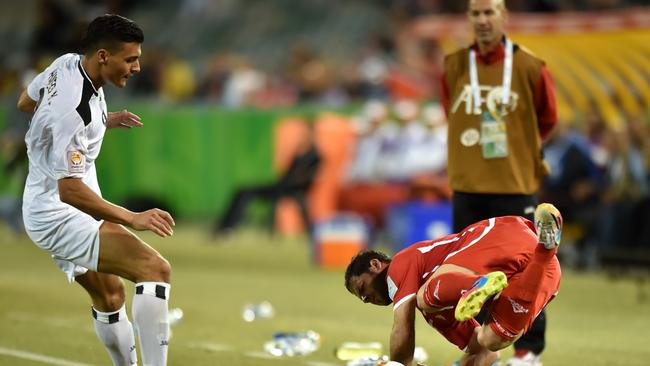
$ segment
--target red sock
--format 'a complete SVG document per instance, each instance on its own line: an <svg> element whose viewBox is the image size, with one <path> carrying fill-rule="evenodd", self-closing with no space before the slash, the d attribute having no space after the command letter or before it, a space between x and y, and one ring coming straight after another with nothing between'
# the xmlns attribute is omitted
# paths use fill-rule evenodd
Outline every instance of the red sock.
<svg viewBox="0 0 650 366"><path fill-rule="evenodd" d="M518 299L531 302L534 301L541 286L543 277L548 263L554 256L558 249L548 250L543 245L538 244L531 260L525 268L519 281L511 285L511 290L517 290L512 293L518 294Z"/></svg>
<svg viewBox="0 0 650 366"><path fill-rule="evenodd" d="M427 305L434 307L440 307L455 306L458 302L461 296L461 291L470 289L474 283L480 278L480 276L457 272L448 272L434 277L427 285L424 292L424 300Z"/></svg>

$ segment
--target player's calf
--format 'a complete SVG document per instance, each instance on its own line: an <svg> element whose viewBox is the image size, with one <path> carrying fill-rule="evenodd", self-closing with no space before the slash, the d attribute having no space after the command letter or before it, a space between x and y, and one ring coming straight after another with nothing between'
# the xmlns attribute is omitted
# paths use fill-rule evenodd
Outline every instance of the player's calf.
<svg viewBox="0 0 650 366"><path fill-rule="evenodd" d="M168 305L168 301L170 292L170 284L161 282L142 282L136 284L136 289L133 301L133 318L140 340L142 361L146 365L166 365L169 340Z"/></svg>
<svg viewBox="0 0 650 366"><path fill-rule="evenodd" d="M477 338L479 345L493 352L496 352L506 348L513 344L516 340L520 338L523 333L523 330L516 334L511 334L505 335L501 332L497 333L493 328L496 324L493 322L489 322L480 327L477 336Z"/></svg>
<svg viewBox="0 0 650 366"><path fill-rule="evenodd" d="M456 306L463 293L482 277L475 274L459 272L454 271L440 274L436 274L423 285L418 292L417 297L418 308L428 312L434 312L439 311L445 308Z"/></svg>

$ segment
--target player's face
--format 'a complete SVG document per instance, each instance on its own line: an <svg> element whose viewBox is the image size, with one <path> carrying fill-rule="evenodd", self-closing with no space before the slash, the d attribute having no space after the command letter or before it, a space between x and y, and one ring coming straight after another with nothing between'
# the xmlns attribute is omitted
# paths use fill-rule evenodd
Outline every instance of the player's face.
<svg viewBox="0 0 650 366"><path fill-rule="evenodd" d="M499 0L470 0L468 12L468 17L472 26L477 42L483 44L490 44L499 41L503 34L503 27L506 16L506 10L499 4Z"/></svg>
<svg viewBox="0 0 650 366"><path fill-rule="evenodd" d="M388 287L386 278L388 267L388 263L383 263L377 260L371 260L379 262L374 264L372 262L369 271L357 276L351 277L350 281L353 294L366 303L385 306L392 303L388 293Z"/></svg>
<svg viewBox="0 0 650 366"><path fill-rule="evenodd" d="M106 59L106 63L103 69L103 79L119 87L123 87L126 86L128 79L134 74L140 71L140 66L139 61L141 53L141 48L139 43L132 42L130 43L122 43L118 51L112 52L108 52L108 56Z"/></svg>

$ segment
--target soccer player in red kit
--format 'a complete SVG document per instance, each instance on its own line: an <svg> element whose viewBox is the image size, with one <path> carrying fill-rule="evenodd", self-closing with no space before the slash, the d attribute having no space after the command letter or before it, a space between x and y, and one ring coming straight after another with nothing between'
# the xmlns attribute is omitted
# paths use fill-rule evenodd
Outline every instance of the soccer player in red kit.
<svg viewBox="0 0 650 366"><path fill-rule="evenodd" d="M363 251L353 258L346 271L345 284L348 291L367 303L386 306L393 303L394 322L390 339L390 359L410 366L413 356L415 335L414 324L416 308L423 315L427 322L447 339L465 352L460 364L467 365L491 365L498 357L497 351L510 345L528 329L537 315L558 293L561 274L560 265L555 255L560 242L562 223L561 214L552 204L543 203L538 206L535 213L535 224L520 216L504 216L478 222L457 233L434 240L419 242L399 252L391 259L383 253L375 251ZM486 303L490 304L488 319L481 325L474 318Z"/></svg>

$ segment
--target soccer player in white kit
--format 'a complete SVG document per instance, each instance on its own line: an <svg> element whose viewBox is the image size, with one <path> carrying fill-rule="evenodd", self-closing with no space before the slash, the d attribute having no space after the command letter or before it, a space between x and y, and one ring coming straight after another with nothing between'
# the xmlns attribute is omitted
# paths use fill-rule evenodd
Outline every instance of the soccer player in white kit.
<svg viewBox="0 0 650 366"><path fill-rule="evenodd" d="M126 228L151 231L162 237L172 236L175 223L169 213L155 208L144 212L133 212L104 200L101 195L96 176L95 165L106 129L140 127L139 116L125 111L108 114L102 86L108 83L123 88L129 78L140 70L139 60L144 33L135 22L117 15L104 15L93 20L88 26L84 40L84 55L68 54L61 56L33 80L19 98L18 109L34 113L26 137L29 161L29 172L24 193L23 208L25 228L36 245L50 253L57 264L67 275L70 282L78 282L90 295L96 333L108 351L115 365L137 365L133 328L126 314L124 278L135 283L136 289L132 304L132 315L140 340L143 365L166 365L169 334L167 315L170 284L170 265L161 255Z"/></svg>

